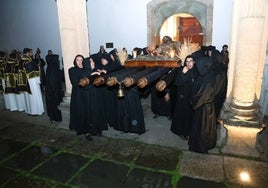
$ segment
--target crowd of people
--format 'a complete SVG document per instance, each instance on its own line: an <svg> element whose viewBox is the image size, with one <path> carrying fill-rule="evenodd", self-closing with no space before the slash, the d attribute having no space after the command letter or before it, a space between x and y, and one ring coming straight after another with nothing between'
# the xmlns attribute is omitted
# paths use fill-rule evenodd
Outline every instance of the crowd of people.
<svg viewBox="0 0 268 188"><path fill-rule="evenodd" d="M111 87L104 84L93 84L97 77L102 78L104 83L114 73L122 71L125 67L121 64L116 48L108 53L103 46L100 46L100 51L87 57L79 54L75 56L72 66L68 71L72 87L70 107L70 116L69 129L74 131L79 135L84 135L87 140L92 141L92 135L98 136L102 136L102 131L107 130L109 126L120 131L141 134L145 133L145 127L143 111L141 103L141 97L148 96L148 91L152 94L151 109L155 115L168 116L171 121L170 131L188 141L189 146L189 150L197 152L206 153L211 149L215 147L217 138L217 127L221 109L225 100L227 88L227 72L229 60L228 46L224 45L221 52L217 50L214 46L202 46L200 50L188 55L183 63L176 70L176 76L172 83L159 95L153 86L141 91L136 85L124 89L124 97L117 97L118 91L121 87L120 82ZM12 110L24 111L30 115L42 115L44 111L42 92L44 93L47 110L47 114L52 124L53 123L62 121L62 115L58 107L62 101L64 94L62 86L62 77L60 71L60 66L59 55L54 54L50 49L44 60L41 57L41 51L38 47L34 56L31 48L24 48L22 56L15 49L7 56L5 52L0 52L0 71L1 85L0 89L3 91L6 108ZM170 50L167 45L175 45L168 37L159 47L149 52L146 48L142 49L143 53L147 55L159 56L166 55L165 49ZM140 50L137 47L133 50ZM47 68L43 69L46 64ZM132 58L130 54L128 58Z"/></svg>
<svg viewBox="0 0 268 188"><path fill-rule="evenodd" d="M144 116L139 94L136 87L129 88L124 90L124 98L117 98L118 85L109 88L106 84L94 85L92 83L97 76L101 76L103 79L107 79L106 75L111 76L112 73L124 69L119 60L115 49L108 53L105 51L103 46L100 46L100 51L85 58L81 55L77 55L73 61L74 66L69 69L69 76L72 86L70 113L70 120L69 129L76 131L77 135L85 135L85 138L90 141L92 140L92 135L101 136L103 130L107 130L109 125L115 129L125 132L131 132L141 134L145 132Z"/></svg>
<svg viewBox="0 0 268 188"><path fill-rule="evenodd" d="M53 123L62 121L61 112L57 108L64 94L62 86L62 80L59 67L59 56L54 54L49 50L45 61L41 56L41 51L38 47L33 55L33 50L29 48L24 48L22 54L17 49L8 54L2 51L0 53L0 72L1 85L0 89L4 96L5 108L14 111L23 111L28 114L35 116L44 114L45 112L43 100L43 93L45 94L47 113L52 124Z"/></svg>
<svg viewBox="0 0 268 188"><path fill-rule="evenodd" d="M184 140L188 141L189 146L189 150L197 152L205 153L216 146L217 136L217 125L219 125L220 112L225 101L227 89L227 72L229 61L228 45L224 44L222 48L221 52L211 45L209 46L202 46L201 49L187 56L185 60L177 70L172 70L177 73L175 80L164 90L160 92L153 88L151 90L151 109L154 114L154 118L161 116L167 116L171 121L170 131L179 136ZM178 49L170 37L164 36L162 42L156 49L151 51L151 55L161 57L170 57L170 50L172 49L177 51ZM137 52L148 54L145 50L148 48L140 49L136 48Z"/></svg>
<svg viewBox="0 0 268 188"><path fill-rule="evenodd" d="M153 86L149 88L152 99L152 110L156 115L167 116L171 119L171 125L170 129L174 134L178 135L184 140L188 140L189 150L197 152L206 153L216 145L218 120L222 106L225 100L227 88L227 71L229 59L228 54L228 46L224 44L222 53L213 46L203 46L200 50L193 53L186 57L185 62L180 66L176 72L176 76L170 87L165 90L163 95L159 96ZM72 85L70 129L76 131L78 135L84 134L88 140L92 140L92 135L100 136L103 129L107 130L109 126L121 131L141 134L145 132L143 112L140 100L145 93L135 86L129 88L125 88L125 96L121 98L116 97L118 88L109 87L105 84L97 87L93 83L95 78L101 75L105 80L105 75L111 76L111 73L118 71L123 68L114 50L108 53L102 45L99 52L86 58L81 55L77 55L74 60L74 67L69 69L69 74ZM140 50L135 47L134 50Z"/></svg>
<svg viewBox="0 0 268 188"><path fill-rule="evenodd" d="M171 131L175 134L180 136L184 140L188 140L189 150L202 153L207 153L208 151L216 146L217 136L217 125L219 125L219 116L226 97L227 87L227 74L228 62L226 57L213 46L207 46L209 47L204 47L200 50L186 57L184 64L179 70L176 78L174 84L176 87L176 93L175 98L173 95L173 101L175 104L174 112L172 114Z"/></svg>

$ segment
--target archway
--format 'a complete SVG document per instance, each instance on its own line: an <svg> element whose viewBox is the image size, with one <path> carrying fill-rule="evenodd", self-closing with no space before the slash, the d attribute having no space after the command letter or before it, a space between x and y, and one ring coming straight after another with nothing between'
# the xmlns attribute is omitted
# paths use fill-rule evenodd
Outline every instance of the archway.
<svg viewBox="0 0 268 188"><path fill-rule="evenodd" d="M161 27L159 34L160 37L160 41L166 35L171 37L174 41L178 41L182 43L186 40L193 43L198 43L200 47L201 46L203 45L203 34L202 27L198 19L197 19L193 16L189 14L183 13L179 13L181 14L177 14L173 15L166 20L165 21Z"/></svg>
<svg viewBox="0 0 268 188"><path fill-rule="evenodd" d="M202 28L203 34L203 45L210 45L212 42L212 32L213 10L213 0L208 0L204 1L198 0L154 0L147 4L147 41L148 45L153 44L159 44L160 31L161 27L165 20L171 16L176 14L185 13L193 15L199 21Z"/></svg>

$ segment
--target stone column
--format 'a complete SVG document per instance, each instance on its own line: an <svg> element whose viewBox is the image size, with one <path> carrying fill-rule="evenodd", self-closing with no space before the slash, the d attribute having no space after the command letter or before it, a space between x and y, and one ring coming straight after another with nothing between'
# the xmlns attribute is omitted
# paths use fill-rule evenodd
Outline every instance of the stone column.
<svg viewBox="0 0 268 188"><path fill-rule="evenodd" d="M66 91L64 99L59 108L62 112L62 122L57 126L68 129L69 128L70 110L69 112L70 106L71 87L72 88L69 78L68 69L73 66L73 62L76 55L79 54L83 55L85 57L89 57L89 45L88 32L87 17L86 4L86 0L56 0L57 4L59 24L59 28L60 32L62 53L64 66L65 81L66 87Z"/></svg>
<svg viewBox="0 0 268 188"><path fill-rule="evenodd" d="M268 34L267 30L268 28L268 0L235 0L233 8L232 30L230 54L230 64L228 76L229 78L228 94L231 100L229 105L231 114L228 119L232 124L236 124L249 126L254 125L252 126L261 125L261 116L259 113L258 101L260 96L263 68L264 68L265 56Z"/></svg>
<svg viewBox="0 0 268 188"><path fill-rule="evenodd" d="M76 55L79 54L83 55L85 57L89 57L89 45L88 32L87 17L86 4L86 0L56 0L58 12L59 25L61 40L61 44L62 52L64 67L64 71L66 83L66 97L70 96L71 92L71 85L68 73L68 69L73 66L73 61Z"/></svg>

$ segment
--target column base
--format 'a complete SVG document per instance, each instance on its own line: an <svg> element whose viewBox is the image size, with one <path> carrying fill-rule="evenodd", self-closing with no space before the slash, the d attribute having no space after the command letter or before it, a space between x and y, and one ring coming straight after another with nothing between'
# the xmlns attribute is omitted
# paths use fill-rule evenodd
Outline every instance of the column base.
<svg viewBox="0 0 268 188"><path fill-rule="evenodd" d="M61 110L62 116L62 122L60 123L60 127L64 129L69 129L70 113L70 99L72 99L68 96L65 96L63 99L63 100L60 105L59 108Z"/></svg>
<svg viewBox="0 0 268 188"><path fill-rule="evenodd" d="M227 141L226 145L222 147L221 152L225 154L237 155L256 158L260 157L260 153L256 150L256 143L257 135L261 130L261 128L254 127L241 127L229 125L224 125L224 126L227 130L228 134L227 137ZM260 140L263 141L263 139Z"/></svg>
<svg viewBox="0 0 268 188"><path fill-rule="evenodd" d="M242 106L235 104L232 100L230 103L226 102L221 113L221 118L223 119L224 123L233 126L252 127L262 127L262 121L263 117L260 111L259 105L256 103L253 104L249 106Z"/></svg>

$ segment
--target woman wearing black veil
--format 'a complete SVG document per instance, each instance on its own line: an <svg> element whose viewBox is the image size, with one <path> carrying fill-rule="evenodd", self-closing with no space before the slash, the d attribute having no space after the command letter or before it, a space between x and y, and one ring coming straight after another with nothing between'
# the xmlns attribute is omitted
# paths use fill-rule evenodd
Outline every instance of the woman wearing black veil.
<svg viewBox="0 0 268 188"><path fill-rule="evenodd" d="M57 108L61 101L62 103L63 94L63 90L61 80L61 76L59 66L59 55L48 55L47 58L47 67L45 79L45 90L45 95L47 111L47 115L49 116L51 123L60 122L62 121L62 116L61 111Z"/></svg>
<svg viewBox="0 0 268 188"><path fill-rule="evenodd" d="M194 57L190 55L188 55L185 59L184 66L179 69L177 76L175 80L175 85L177 86L177 90L175 106L173 115L172 116L172 121L170 130L175 134L179 136L184 140L188 140L190 133L192 125L193 113L193 109L191 104L191 100L192 90L193 84L198 73L197 72L195 65Z"/></svg>
<svg viewBox="0 0 268 188"><path fill-rule="evenodd" d="M75 65L69 69L69 77L72 85L72 89L70 107L70 120L69 129L71 130L75 130L78 136L79 135L85 134L85 138L90 141L92 140L91 134L92 130L92 128L88 123L87 111L88 105L88 100L87 96L88 92L88 86L80 86L79 83L82 78L89 77L90 72L89 71L89 70L83 67L83 63L84 57L81 55L77 55L74 60L73 64Z"/></svg>
<svg viewBox="0 0 268 188"><path fill-rule="evenodd" d="M202 153L208 153L208 151L216 146L217 135L216 116L214 102L216 94L217 96L216 75L212 68L213 62L213 57L202 57L196 61L196 66L199 74L195 80L193 87L192 94L192 103L194 111L193 114L193 121L190 135L188 145L189 143L189 150L192 151Z"/></svg>
<svg viewBox="0 0 268 188"><path fill-rule="evenodd" d="M102 135L102 131L108 129L108 125L113 126L116 122L116 107L117 101L115 97L115 90L109 87L105 84L96 86L91 83L85 87L87 87L87 96L86 94L87 102L87 120L92 130L91 132L93 135L100 136ZM89 74L88 79L89 80L93 81L95 76L93 75L99 75L103 76L110 73L123 68L121 64L117 62L112 60L112 55L107 53L108 54L103 54L101 58L95 55L89 57L84 60L84 67L88 70Z"/></svg>

